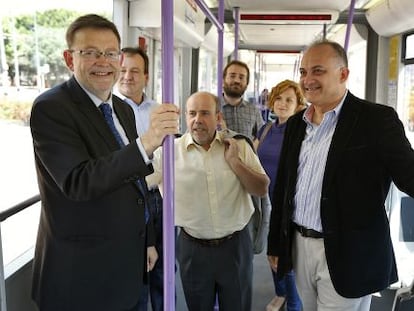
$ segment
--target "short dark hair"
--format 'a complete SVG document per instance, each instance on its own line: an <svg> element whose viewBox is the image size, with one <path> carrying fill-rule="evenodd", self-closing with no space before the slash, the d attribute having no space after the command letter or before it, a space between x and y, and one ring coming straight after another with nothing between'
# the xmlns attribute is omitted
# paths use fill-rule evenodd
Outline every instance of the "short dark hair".
<svg viewBox="0 0 414 311"><path fill-rule="evenodd" d="M225 67L223 71L223 78L224 80L227 74L227 71L230 66L235 65L245 68L247 71L247 83L249 83L250 73L249 68L247 64L241 61L237 60L232 60L232 61L228 63Z"/></svg>
<svg viewBox="0 0 414 311"><path fill-rule="evenodd" d="M139 55L143 58L144 62L144 74L148 74L149 72L149 58L147 54L142 48L138 47L124 47L126 48L122 48L121 50L123 54L135 55Z"/></svg>
<svg viewBox="0 0 414 311"><path fill-rule="evenodd" d="M335 52L340 60L342 61L344 66L348 68L348 61L347 54L344 48L338 43L334 41L326 39L322 39L314 42L306 49L309 50L310 48L317 47L323 45L327 45L331 47Z"/></svg>
<svg viewBox="0 0 414 311"><path fill-rule="evenodd" d="M121 41L120 35L115 24L107 19L99 15L93 14L88 14L79 17L70 24L66 32L66 41L69 49L71 48L74 40L74 37L77 31L87 28L106 29L110 30L114 33L117 38L119 45Z"/></svg>

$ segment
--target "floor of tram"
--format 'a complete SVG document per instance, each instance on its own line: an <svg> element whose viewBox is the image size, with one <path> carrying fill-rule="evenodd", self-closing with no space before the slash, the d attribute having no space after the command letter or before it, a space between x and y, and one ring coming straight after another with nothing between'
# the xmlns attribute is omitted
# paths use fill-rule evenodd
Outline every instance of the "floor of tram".
<svg viewBox="0 0 414 311"><path fill-rule="evenodd" d="M265 311L267 303L272 299L274 294L273 283L267 260L265 252L254 257L253 294L252 311ZM385 290L373 295L370 311L390 311L392 307L395 291L393 290ZM177 292L177 300L176 311L186 311L188 310L186 306L178 272L176 284Z"/></svg>

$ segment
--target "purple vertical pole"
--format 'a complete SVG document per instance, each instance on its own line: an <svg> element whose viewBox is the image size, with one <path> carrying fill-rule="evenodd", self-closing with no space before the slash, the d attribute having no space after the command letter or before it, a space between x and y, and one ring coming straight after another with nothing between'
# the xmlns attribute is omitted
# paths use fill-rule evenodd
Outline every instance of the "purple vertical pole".
<svg viewBox="0 0 414 311"><path fill-rule="evenodd" d="M347 52L349 44L349 41L351 29L353 21L354 12L355 6L355 0L351 0L351 4L350 4L348 17L346 33L345 37L344 50Z"/></svg>
<svg viewBox="0 0 414 311"><path fill-rule="evenodd" d="M239 7L235 7L233 8L234 20L234 27L235 25L234 32L234 47L233 58L234 60L238 60L239 41L239 12L240 8Z"/></svg>
<svg viewBox="0 0 414 311"><path fill-rule="evenodd" d="M217 29L218 33L218 51L217 74L217 95L219 99L221 99L223 95L223 77L222 73L223 69L223 54L224 56L223 49L223 48L224 27L222 27ZM219 0L218 20L220 25L223 26L224 22L224 0ZM216 294L216 300L214 308L214 311L218 311L219 309L218 298L217 292Z"/></svg>
<svg viewBox="0 0 414 311"><path fill-rule="evenodd" d="M224 27L220 28L222 29L218 28L218 53L217 58L218 56L217 71L217 96L222 99L223 79L222 75L223 65L223 41ZM224 0L219 0L219 5L218 18L219 22L223 27L224 21Z"/></svg>
<svg viewBox="0 0 414 311"><path fill-rule="evenodd" d="M163 244L164 298L164 311L175 311L175 242L174 219L175 196L174 195L174 137L170 134L165 140L163 144L163 239ZM162 29L162 99L163 103L174 103L173 81L174 39L173 25L174 5L173 0L162 0L161 13L162 19L161 23Z"/></svg>

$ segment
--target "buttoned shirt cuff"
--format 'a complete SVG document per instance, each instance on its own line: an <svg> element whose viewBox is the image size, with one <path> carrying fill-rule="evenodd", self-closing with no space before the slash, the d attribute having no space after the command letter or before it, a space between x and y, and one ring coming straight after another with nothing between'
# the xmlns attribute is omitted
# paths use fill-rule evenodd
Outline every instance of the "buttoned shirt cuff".
<svg viewBox="0 0 414 311"><path fill-rule="evenodd" d="M149 158L141 141L139 137L136 139L136 143L144 161L147 165L151 164L152 163L152 159Z"/></svg>

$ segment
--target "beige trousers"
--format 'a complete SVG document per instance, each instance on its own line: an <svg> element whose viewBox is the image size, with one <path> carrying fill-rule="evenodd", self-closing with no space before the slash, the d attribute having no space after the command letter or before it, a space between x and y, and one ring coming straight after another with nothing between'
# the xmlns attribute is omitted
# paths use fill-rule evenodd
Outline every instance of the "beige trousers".
<svg viewBox="0 0 414 311"><path fill-rule="evenodd" d="M294 243L294 268L296 276L296 285L303 304L303 310L308 311L370 311L371 295L353 299L340 296L334 288L330 277L325 255L323 239L316 239L303 237L296 231Z"/></svg>

